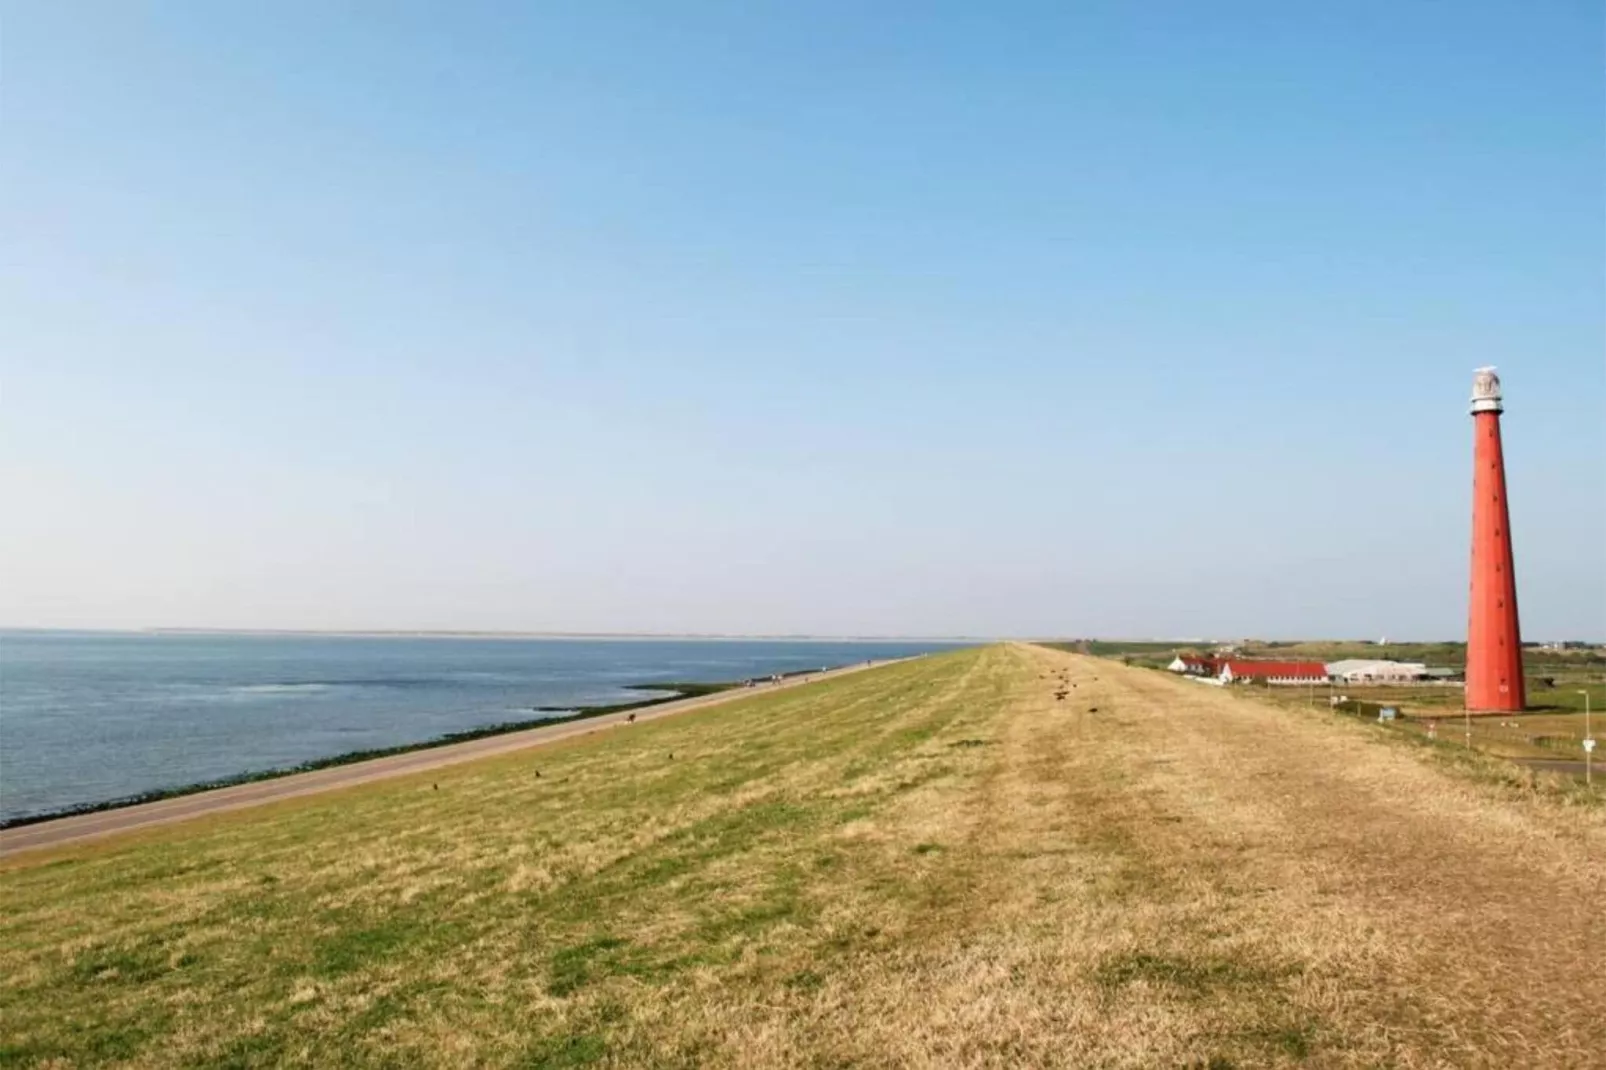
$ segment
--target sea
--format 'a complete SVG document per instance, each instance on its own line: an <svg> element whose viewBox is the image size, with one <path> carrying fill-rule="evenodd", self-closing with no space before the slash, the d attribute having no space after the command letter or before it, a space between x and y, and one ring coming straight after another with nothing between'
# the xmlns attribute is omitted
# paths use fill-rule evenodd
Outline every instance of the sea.
<svg viewBox="0 0 1606 1070"><path fill-rule="evenodd" d="M631 686L681 682L725 682L951 649L954 644L911 641L449 637L0 631L0 822L370 750L426 742L448 734L544 716L537 707L578 708L654 697Z"/></svg>

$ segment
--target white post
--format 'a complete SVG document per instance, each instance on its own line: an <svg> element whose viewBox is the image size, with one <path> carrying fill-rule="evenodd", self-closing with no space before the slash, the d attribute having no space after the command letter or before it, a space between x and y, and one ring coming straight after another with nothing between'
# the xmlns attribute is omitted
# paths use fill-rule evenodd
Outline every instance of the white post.
<svg viewBox="0 0 1606 1070"><path fill-rule="evenodd" d="M1584 741L1586 776L1586 787L1592 786L1592 752L1594 745L1590 724L1590 696L1588 690L1582 690L1578 692L1585 697L1585 737Z"/></svg>

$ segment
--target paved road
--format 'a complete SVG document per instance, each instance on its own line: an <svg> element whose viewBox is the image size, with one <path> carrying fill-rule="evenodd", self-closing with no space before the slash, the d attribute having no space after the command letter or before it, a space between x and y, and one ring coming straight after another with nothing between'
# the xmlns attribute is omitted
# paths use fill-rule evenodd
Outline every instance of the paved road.
<svg viewBox="0 0 1606 1070"><path fill-rule="evenodd" d="M1517 764L1539 771L1563 774L1583 778L1586 774L1586 764L1583 760L1557 759L1516 758L1510 760ZM1593 764L1596 776L1606 776L1606 759L1596 759Z"/></svg>
<svg viewBox="0 0 1606 1070"><path fill-rule="evenodd" d="M373 781L514 751L625 724L633 712L638 723L776 690L792 688L890 662L879 661L818 673L787 677L780 681L664 703L660 705L448 745L89 814L77 815L0 831L0 856L65 844Z"/></svg>

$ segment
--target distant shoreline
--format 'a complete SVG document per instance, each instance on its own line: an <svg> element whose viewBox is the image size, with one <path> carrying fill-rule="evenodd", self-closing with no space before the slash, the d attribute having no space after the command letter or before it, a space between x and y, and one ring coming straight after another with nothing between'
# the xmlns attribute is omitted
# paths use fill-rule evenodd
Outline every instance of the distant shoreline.
<svg viewBox="0 0 1606 1070"><path fill-rule="evenodd" d="M998 641L994 638L971 636L890 636L682 633L580 632L374 629L364 630L268 629L189 627L111 628L0 626L0 634L64 634L150 636L251 636L329 638L407 638L620 641L695 641L825 643L917 643L978 644Z"/></svg>

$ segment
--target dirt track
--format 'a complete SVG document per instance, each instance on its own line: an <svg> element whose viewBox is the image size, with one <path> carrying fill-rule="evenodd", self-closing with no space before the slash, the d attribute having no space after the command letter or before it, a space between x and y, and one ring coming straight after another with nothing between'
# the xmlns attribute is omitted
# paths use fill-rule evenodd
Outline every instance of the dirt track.
<svg viewBox="0 0 1606 1070"><path fill-rule="evenodd" d="M825 672L789 677L751 689L742 688L665 703L661 705L420 750L407 753L98 812L66 817L0 831L0 856L184 820L449 765L531 747L626 724L629 720L646 721L702 708L761 692L790 688L861 670L869 666L859 664Z"/></svg>

